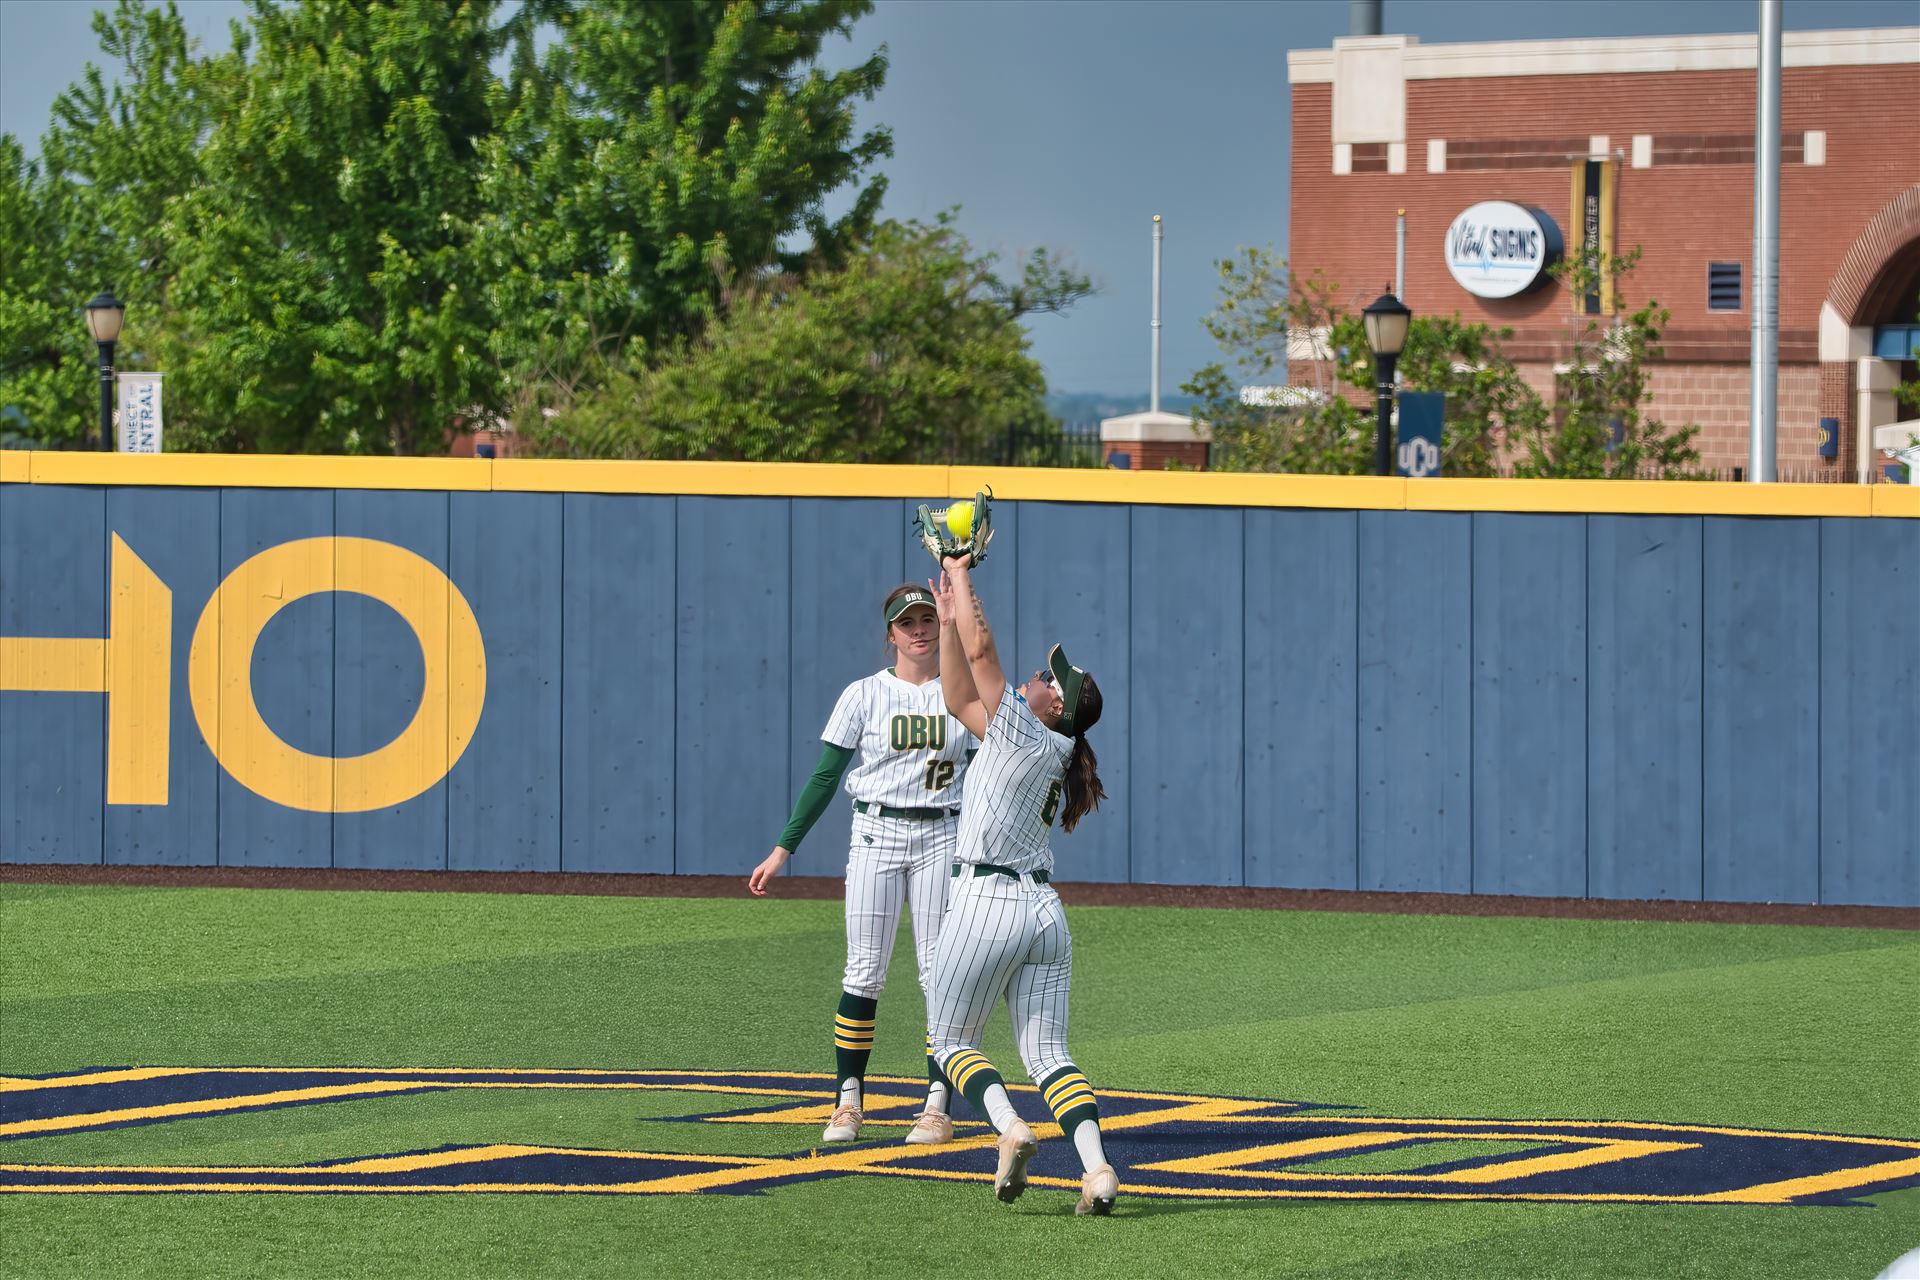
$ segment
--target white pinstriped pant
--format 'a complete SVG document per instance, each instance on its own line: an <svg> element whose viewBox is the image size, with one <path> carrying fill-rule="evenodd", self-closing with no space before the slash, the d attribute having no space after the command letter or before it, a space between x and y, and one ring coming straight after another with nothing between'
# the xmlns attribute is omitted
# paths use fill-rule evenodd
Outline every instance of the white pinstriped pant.
<svg viewBox="0 0 1920 1280"><path fill-rule="evenodd" d="M926 994L945 907L958 825L957 817L926 820L881 817L855 811L846 873L845 908L847 955L842 990L854 995L876 999L884 988L903 903L909 904L921 987Z"/></svg>
<svg viewBox="0 0 1920 1280"><path fill-rule="evenodd" d="M1073 948L1062 904L1052 888L994 873L976 876L971 866L963 865L951 885L948 910L933 963L933 982L929 997L929 1028L935 1057L942 1065L959 1048L980 1049L985 1025L1002 995L1006 997L1016 1042L1029 1078L1036 1083L1072 1062L1066 1050Z"/></svg>

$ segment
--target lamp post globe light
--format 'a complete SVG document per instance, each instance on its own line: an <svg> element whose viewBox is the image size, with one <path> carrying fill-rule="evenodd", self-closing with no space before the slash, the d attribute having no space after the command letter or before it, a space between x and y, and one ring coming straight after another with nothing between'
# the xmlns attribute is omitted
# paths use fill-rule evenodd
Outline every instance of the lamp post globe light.
<svg viewBox="0 0 1920 1280"><path fill-rule="evenodd" d="M1390 293L1385 293L1363 310L1363 321L1376 375L1376 475L1392 475L1392 430L1391 421L1395 367L1406 340L1412 313L1399 299Z"/></svg>
<svg viewBox="0 0 1920 1280"><path fill-rule="evenodd" d="M99 446L102 451L113 451L112 424L114 381L114 350L123 326L125 307L109 290L104 290L85 305L85 311L88 328L98 348L100 393Z"/></svg>

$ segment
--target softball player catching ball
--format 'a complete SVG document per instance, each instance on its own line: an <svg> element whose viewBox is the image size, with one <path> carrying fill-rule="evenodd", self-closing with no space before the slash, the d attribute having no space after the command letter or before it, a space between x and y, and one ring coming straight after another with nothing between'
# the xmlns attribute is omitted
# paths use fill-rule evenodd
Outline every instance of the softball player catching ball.
<svg viewBox="0 0 1920 1280"><path fill-rule="evenodd" d="M842 692L822 734L824 751L777 845L750 875L749 889L761 897L830 801L848 764L859 756L846 783L855 807L845 889L847 959L834 1028L838 1096L823 1141L839 1142L857 1139L862 1124L864 1076L874 1041L877 1000L884 986L903 902L910 906L921 987L925 993L946 900L960 809L962 778L976 742L947 712L940 681L940 629L930 590L906 584L890 593L883 606L887 641L896 654L894 666L856 681ZM943 1143L953 1136L947 1085L930 1052L928 1101L904 1140L916 1144Z"/></svg>
<svg viewBox="0 0 1920 1280"><path fill-rule="evenodd" d="M928 1031L940 1069L999 1133L995 1196L1009 1204L1023 1192L1038 1140L1010 1103L1002 1078L980 1049L985 1023L1004 994L1025 1069L1079 1155L1085 1171L1077 1214L1110 1214L1118 1189L1117 1176L1104 1154L1095 1094L1066 1051L1073 946L1061 904L1050 884L1053 861L1048 838L1056 817L1067 832L1105 796L1086 735L1101 715L1102 697L1093 677L1070 664L1058 644L1048 653L1048 666L1017 691L1007 685L983 607L972 590L967 556L948 557L934 593L942 628L941 671L946 708L983 742L968 775L968 801L959 825L948 912L934 957Z"/></svg>

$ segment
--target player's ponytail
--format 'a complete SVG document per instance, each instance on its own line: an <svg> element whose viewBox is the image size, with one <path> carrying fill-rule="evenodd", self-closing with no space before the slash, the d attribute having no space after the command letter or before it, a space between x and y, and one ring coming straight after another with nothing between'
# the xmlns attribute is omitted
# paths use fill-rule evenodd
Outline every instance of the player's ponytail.
<svg viewBox="0 0 1920 1280"><path fill-rule="evenodd" d="M1103 697L1093 678L1089 675L1084 679L1076 708L1074 746L1066 765L1063 779L1065 800L1061 823L1063 832L1072 832L1081 818L1097 807L1106 794L1097 772L1097 758L1085 732L1098 722L1103 706Z"/></svg>
<svg viewBox="0 0 1920 1280"><path fill-rule="evenodd" d="M1084 815L1097 807L1106 794L1097 773L1097 758L1087 738L1077 734L1064 774L1064 806L1061 824L1063 832L1071 832Z"/></svg>

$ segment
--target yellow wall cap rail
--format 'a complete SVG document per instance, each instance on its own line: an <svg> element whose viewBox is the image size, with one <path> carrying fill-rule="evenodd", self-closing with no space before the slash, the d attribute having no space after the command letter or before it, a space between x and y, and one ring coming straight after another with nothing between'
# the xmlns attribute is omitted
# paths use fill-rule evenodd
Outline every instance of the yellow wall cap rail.
<svg viewBox="0 0 1920 1280"><path fill-rule="evenodd" d="M949 468L937 466L678 461L612 461L537 459L504 459L493 462L494 489L505 491L624 493L805 497L936 497L944 495Z"/></svg>
<svg viewBox="0 0 1920 1280"><path fill-rule="evenodd" d="M180 453L138 454L39 451L27 453L32 484L128 486L254 487L272 488L487 491L494 486L488 459L311 455L237 455Z"/></svg>
<svg viewBox="0 0 1920 1280"><path fill-rule="evenodd" d="M1872 495L1872 516L1898 516L1910 518L1920 518L1920 485L1902 485L1881 484L1870 487Z"/></svg>
<svg viewBox="0 0 1920 1280"><path fill-rule="evenodd" d="M1872 514L1872 493L1881 486L1771 483L1761 484L1709 481L1448 479L1440 478L1408 482L1408 508L1412 510L1798 516L1867 516Z"/></svg>
<svg viewBox="0 0 1920 1280"><path fill-rule="evenodd" d="M1471 512L1890 517L1920 518L1920 486L1646 481L1446 479L965 466L230 455L0 451L0 482L90 486L167 486L894 498L928 501L968 496L988 487L1001 500L1085 503Z"/></svg>

